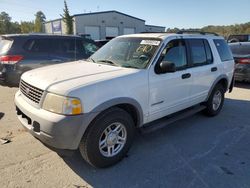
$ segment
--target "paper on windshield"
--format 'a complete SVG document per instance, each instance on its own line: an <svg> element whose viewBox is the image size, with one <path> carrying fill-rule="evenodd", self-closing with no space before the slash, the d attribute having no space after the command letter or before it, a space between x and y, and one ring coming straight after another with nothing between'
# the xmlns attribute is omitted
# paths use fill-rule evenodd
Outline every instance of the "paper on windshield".
<svg viewBox="0 0 250 188"><path fill-rule="evenodd" d="M158 46L160 43L160 41L154 40L142 40L140 44L147 45L151 45Z"/></svg>

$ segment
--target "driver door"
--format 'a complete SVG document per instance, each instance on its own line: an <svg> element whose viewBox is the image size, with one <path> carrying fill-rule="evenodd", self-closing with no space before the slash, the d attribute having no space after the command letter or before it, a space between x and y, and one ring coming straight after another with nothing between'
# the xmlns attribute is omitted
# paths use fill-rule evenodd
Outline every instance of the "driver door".
<svg viewBox="0 0 250 188"><path fill-rule="evenodd" d="M156 65L151 67L149 78L149 89L150 87L149 96L149 117L148 121L152 121L160 118L183 109L187 108L189 105L189 97L192 81L191 75L188 70L188 62L186 45L184 39L176 39L169 41L161 53L159 60ZM157 74L155 71L155 66L162 61L168 61L174 63L176 67L176 72L170 73Z"/></svg>

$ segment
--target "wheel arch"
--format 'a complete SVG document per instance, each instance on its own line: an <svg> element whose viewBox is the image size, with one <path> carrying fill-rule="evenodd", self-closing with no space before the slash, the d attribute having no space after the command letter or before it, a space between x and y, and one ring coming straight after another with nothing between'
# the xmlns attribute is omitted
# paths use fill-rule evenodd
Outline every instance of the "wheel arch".
<svg viewBox="0 0 250 188"><path fill-rule="evenodd" d="M130 98L122 97L123 98L118 98L112 99L101 104L96 107L91 111L96 112L97 112L95 117L94 119L100 114L105 111L113 107L117 107L122 109L126 111L129 115L130 114L134 121L136 127L140 127L142 125L143 121L143 112L140 104L134 99Z"/></svg>
<svg viewBox="0 0 250 188"><path fill-rule="evenodd" d="M221 84L223 86L224 90L225 93L228 89L228 79L226 75L222 75L218 77L213 83L211 88L210 89L207 97L206 100L207 101L213 90L218 84Z"/></svg>

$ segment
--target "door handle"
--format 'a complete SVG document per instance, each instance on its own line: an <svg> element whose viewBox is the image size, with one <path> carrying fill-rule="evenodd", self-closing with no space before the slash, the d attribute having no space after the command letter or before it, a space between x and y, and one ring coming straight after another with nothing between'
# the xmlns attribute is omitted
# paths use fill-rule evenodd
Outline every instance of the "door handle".
<svg viewBox="0 0 250 188"><path fill-rule="evenodd" d="M191 77L191 74L189 73L184 74L182 75L182 79L187 79Z"/></svg>
<svg viewBox="0 0 250 188"><path fill-rule="evenodd" d="M211 70L211 72L213 72L217 71L217 67L212 67Z"/></svg>

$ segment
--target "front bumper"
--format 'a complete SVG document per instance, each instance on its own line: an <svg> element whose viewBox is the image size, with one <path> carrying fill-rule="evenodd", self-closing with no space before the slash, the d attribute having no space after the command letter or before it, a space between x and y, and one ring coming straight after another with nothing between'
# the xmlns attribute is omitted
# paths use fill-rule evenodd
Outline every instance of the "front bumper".
<svg viewBox="0 0 250 188"><path fill-rule="evenodd" d="M33 106L25 101L20 91L18 91L15 96L15 102L17 113L18 118L22 124L33 136L37 138L46 145L54 148L61 149L66 149L73 150L77 149L81 139L87 127L93 118L93 114L85 114L73 116L68 116L56 114Z"/></svg>

